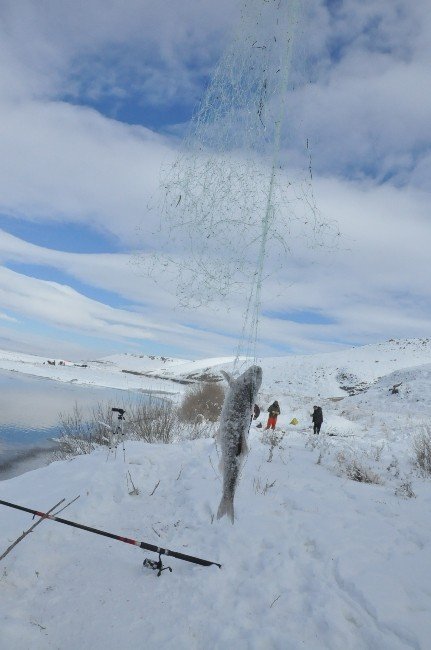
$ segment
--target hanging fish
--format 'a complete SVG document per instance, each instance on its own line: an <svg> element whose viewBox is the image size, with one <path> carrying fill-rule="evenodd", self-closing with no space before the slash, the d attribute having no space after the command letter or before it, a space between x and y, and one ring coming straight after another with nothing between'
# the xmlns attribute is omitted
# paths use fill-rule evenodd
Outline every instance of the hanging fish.
<svg viewBox="0 0 431 650"><path fill-rule="evenodd" d="M250 426L255 402L262 380L262 369L254 364L236 379L232 378L228 373L222 372L229 384L229 388L225 398L220 418L218 438L222 453L220 466L223 476L223 494L218 508L217 517L219 519L226 514L234 523L234 512L233 501L241 463L248 450L246 440Z"/></svg>

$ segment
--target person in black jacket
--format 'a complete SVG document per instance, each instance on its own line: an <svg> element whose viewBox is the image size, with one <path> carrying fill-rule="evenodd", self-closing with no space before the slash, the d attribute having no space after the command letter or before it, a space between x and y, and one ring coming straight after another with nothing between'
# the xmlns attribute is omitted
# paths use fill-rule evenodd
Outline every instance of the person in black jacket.
<svg viewBox="0 0 431 650"><path fill-rule="evenodd" d="M311 416L312 418L314 429L313 433L315 434L319 434L320 432L321 426L323 422L323 415L322 408L319 406L314 405L316 406L313 407L313 412Z"/></svg>
<svg viewBox="0 0 431 650"><path fill-rule="evenodd" d="M253 412L251 413L250 420L250 426L253 420L257 420L260 414L260 407L256 404L254 404ZM259 428L262 426L261 424Z"/></svg>

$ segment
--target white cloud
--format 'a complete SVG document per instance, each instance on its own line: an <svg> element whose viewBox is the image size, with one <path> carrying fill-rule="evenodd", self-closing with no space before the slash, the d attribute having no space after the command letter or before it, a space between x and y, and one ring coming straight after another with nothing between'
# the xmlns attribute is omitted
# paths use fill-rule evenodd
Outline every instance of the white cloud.
<svg viewBox="0 0 431 650"><path fill-rule="evenodd" d="M166 0L162 3L149 3L138 0L128 0L126 5L120 0L77 0L72 3L61 3L51 0L35 5L32 0L4 0L0 8L1 26L0 70L7 72L0 87L4 95L10 97L54 97L59 93L72 92L84 85L77 75L90 77L90 93L104 86L111 91L120 85L127 91L127 85L122 85L122 77L132 77L133 84L141 84L147 91L162 99L164 93L172 94L172 88L189 93L197 71L205 71L209 62L220 50L228 28L238 11L238 5L227 0L214 3L210 0L182 0L181 4L173 0ZM105 60L116 60L118 69L106 69ZM95 75L92 66L96 67L100 79Z"/></svg>
<svg viewBox="0 0 431 650"><path fill-rule="evenodd" d="M0 104L0 209L4 212L21 216L31 220L35 219L85 222L115 234L120 239L131 241L135 239L135 228L151 217L147 206L157 187L161 162L170 154L164 140L142 127L132 127L107 119L91 109L59 103L28 102L23 104Z"/></svg>
<svg viewBox="0 0 431 650"><path fill-rule="evenodd" d="M53 282L40 280L20 274L5 268L0 268L0 303L8 310L34 319L41 320L56 326L75 330L109 339L118 337L127 338L146 339L153 338L147 324L141 316L107 306L85 297L69 287Z"/></svg>
<svg viewBox="0 0 431 650"><path fill-rule="evenodd" d="M67 285L38 279L0 267L0 305L16 316L15 323L22 325L21 332L29 329L21 319L27 319L69 332L70 336L85 336L104 341L105 350L109 345L109 340L117 344L122 342L126 349L144 345L149 354L154 346L170 346L204 356L211 350L222 349L232 353L232 339L225 335L198 329L183 323L181 316L173 317L174 299L172 295L167 294L160 300L161 287L150 283L147 288L134 273L124 256L110 256L110 264L106 256L84 256L53 252L26 244L6 235L8 252L2 254L2 258L21 260L24 254L26 261L63 267L76 277L83 277L88 283L93 269L97 270L94 284L110 290L123 289L125 294L139 294L141 301L148 300L149 305L145 308L133 304L123 308L114 308L87 297ZM67 346L83 352L92 347L89 343L80 347L72 344ZM15 332L9 338L19 341L24 337ZM0 334L7 340L6 332L4 328ZM50 340L44 350L52 349ZM41 350L41 342L36 339L37 347ZM16 253L12 252L11 242L16 248ZM100 349L100 345L95 342L93 348ZM127 289L132 284L133 290Z"/></svg>
<svg viewBox="0 0 431 650"><path fill-rule="evenodd" d="M324 326L304 325L274 318L261 318L263 350L271 354L271 346L288 342L298 350L320 350L335 340L366 341L391 335L423 335L430 313L427 277L429 230L429 177L431 154L429 72L431 20L426 1L346 0L330 13L325 3L312 1L298 37L304 61L312 61L289 101L288 122L293 128L292 142L299 151L310 138L317 201L324 214L339 221L343 236L338 253L312 252L320 263L313 266L311 253L296 241L283 271L264 285L263 309L268 311L317 310L336 322ZM151 245L158 212L147 207L157 203L160 164L171 159L177 144L142 127L132 127L109 119L86 107L70 105L59 99L69 92L78 103L81 95L126 97L128 92L141 93L143 106L195 98L201 75L210 71L241 3L187 0L152 3L92 0L69 3L4 0L0 7L0 207L7 214L45 223L56 221L87 223L115 235L129 248ZM0 304L14 313L69 329L116 340L156 340L195 354L231 352L242 325L243 303L216 306L215 312L201 311L191 314L174 310L175 298L162 287L135 273L128 255L78 255L45 249L2 235L1 259L51 266L89 285L118 293L129 305L115 310L59 284L45 282L3 270L0 281ZM307 73L312 83L303 84Z"/></svg>
<svg viewBox="0 0 431 650"><path fill-rule="evenodd" d="M428 4L423 0L413 3L403 0L388 2L384 0L368 1L347 0L335 4L331 14L319 3L317 12L314 2L299 39L301 59L295 63L304 67L302 77L298 79L289 103L289 124L293 125L291 136L297 147L301 147L307 137L312 147L314 172L359 178L368 177L380 182L388 180L396 184L421 183L421 187L429 190L429 182L414 171L425 153L431 150L429 75L429 64L431 23Z"/></svg>
<svg viewBox="0 0 431 650"><path fill-rule="evenodd" d="M327 325L303 324L276 317L262 316L260 327L263 348L269 354L274 354L278 346L288 344L298 351L323 350L334 341L366 342L392 336L415 336L423 334L430 316L431 292L424 269L428 266L429 249L428 196L423 192L383 186L375 187L370 183L345 182L327 179L315 181L315 189L318 203L322 210L338 220L343 233L338 250L311 250L299 239L292 247L292 255L285 258L283 268L265 282L262 300L262 311L275 313L316 312L333 321ZM101 289L116 292L130 303L123 310L134 315L130 324L135 325L137 315L142 313L142 326L157 340L178 348L187 356L194 350L205 355L233 352L242 328L245 305L245 295L237 295L222 303L216 302L213 307L189 312L175 308L174 284L168 287L164 274L156 284L131 263L131 256L124 254L72 254L40 248L3 233L0 237L0 258L4 263L15 261L57 268L71 277ZM74 325L77 331L87 320L80 316ZM267 257L267 271L271 270L271 249ZM51 318L49 310L43 309L44 318Z"/></svg>
<svg viewBox="0 0 431 650"><path fill-rule="evenodd" d="M18 322L17 321L17 319L10 316L1 312L0 313L0 320L6 321L12 323Z"/></svg>
<svg viewBox="0 0 431 650"><path fill-rule="evenodd" d="M64 335L57 338L53 336L48 337L46 331L42 334L27 330L25 332L21 329L8 327L0 323L0 349L4 350L17 351L24 353L78 360L84 358L97 358L118 351L117 345L111 345L105 341L98 346L95 344L94 340L85 344L82 340L78 343L70 337L70 332L63 332ZM15 322L19 323L18 318Z"/></svg>
<svg viewBox="0 0 431 650"><path fill-rule="evenodd" d="M431 110L431 99L428 91L429 71L423 66L401 63L391 66L389 70L375 71L372 57L368 58L368 72L365 78L350 76L332 78L327 85L315 84L299 90L292 98L292 123L303 122L299 134L308 135L312 144L313 159L318 171L340 175L375 178L379 183L389 173L393 182L409 183L411 173L423 151L431 148L431 134L429 126L429 117Z"/></svg>

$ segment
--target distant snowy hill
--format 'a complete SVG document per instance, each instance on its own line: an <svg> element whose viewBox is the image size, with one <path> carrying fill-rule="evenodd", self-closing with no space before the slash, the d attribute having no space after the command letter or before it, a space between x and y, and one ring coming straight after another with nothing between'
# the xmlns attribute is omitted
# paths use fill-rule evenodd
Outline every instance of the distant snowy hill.
<svg viewBox="0 0 431 650"><path fill-rule="evenodd" d="M263 393L270 393L306 395L323 397L342 396L359 392L390 373L431 363L431 339L413 339L411 340L392 340L387 342L354 348L334 353L327 353L315 355L266 358L257 360L263 369ZM210 358L192 361L177 359L165 359L158 357L139 357L132 355L115 355L104 360L117 366L140 372L146 375L166 379L190 381L204 380L221 380L220 370L232 370L233 358ZM238 364L238 368L247 366L247 361Z"/></svg>
<svg viewBox="0 0 431 650"><path fill-rule="evenodd" d="M431 362L431 339L412 339L410 340L391 340L387 342L348 349L339 352L305 356L294 356L281 358L263 359L262 364L264 372L264 387L273 392L278 388L293 394L327 397L344 395L360 391L385 376L398 370L413 368Z"/></svg>
<svg viewBox="0 0 431 650"><path fill-rule="evenodd" d="M347 396L360 392L391 373L414 368L431 362L431 339L392 340L382 343L353 348L337 352L312 355L265 358L258 360L263 370L262 395L269 398L273 396L308 396L312 399ZM69 361L48 359L39 356L0 351L0 368L51 378L60 381L106 386L126 390L140 390L174 394L182 392L187 385L201 381L222 381L220 370L233 371L234 357L219 357L194 360L135 354L116 354L101 359L74 363ZM237 366L239 370L247 365L245 361ZM396 383L395 375L392 383Z"/></svg>
<svg viewBox="0 0 431 650"><path fill-rule="evenodd" d="M269 393L307 395L319 397L343 396L361 391L383 377L395 371L416 367L431 362L431 339L395 340L349 349L334 353L326 353L315 355L266 358L257 360L263 369L263 393ZM155 357L128 355L116 355L103 360L116 366L142 373L148 377L156 377L160 379L189 382L221 379L220 370L232 371L233 357L203 359L192 361ZM248 365L245 361L238 364L238 368Z"/></svg>
<svg viewBox="0 0 431 650"><path fill-rule="evenodd" d="M115 367L129 370L142 372L159 371L175 368L177 366L188 362L187 360L176 358L171 358L162 356L148 355L141 355L130 353L123 354L118 354L105 357L99 360L101 362L115 366Z"/></svg>

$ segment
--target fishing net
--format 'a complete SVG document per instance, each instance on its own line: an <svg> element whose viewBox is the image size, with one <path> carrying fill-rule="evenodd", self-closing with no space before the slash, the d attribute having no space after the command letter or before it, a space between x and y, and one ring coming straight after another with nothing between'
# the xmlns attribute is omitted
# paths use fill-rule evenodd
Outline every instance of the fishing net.
<svg viewBox="0 0 431 650"><path fill-rule="evenodd" d="M244 304L245 314L240 349L247 340L248 349L244 352L256 356L250 348L256 345L263 277L276 273L285 265L290 250L297 238L304 238L310 246L320 245L323 236L330 228L321 218L315 205L311 184L311 158L300 174L289 166L289 121L285 103L293 87L290 78L295 33L298 25L298 0L247 0L243 5L239 27L231 44L219 62L175 161L162 171L160 217L157 252L147 258L153 271L160 277L160 270L174 277L179 304L186 307L197 307L215 300L228 302L233 295ZM265 263L270 249L270 262Z"/></svg>

